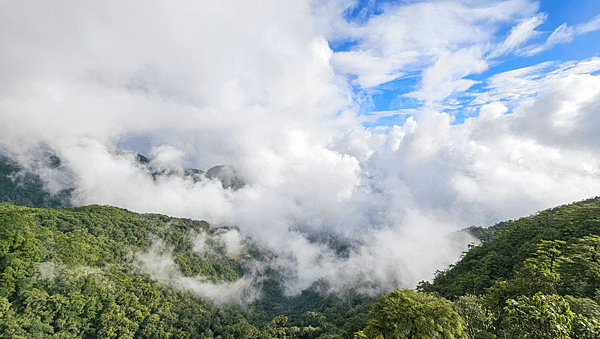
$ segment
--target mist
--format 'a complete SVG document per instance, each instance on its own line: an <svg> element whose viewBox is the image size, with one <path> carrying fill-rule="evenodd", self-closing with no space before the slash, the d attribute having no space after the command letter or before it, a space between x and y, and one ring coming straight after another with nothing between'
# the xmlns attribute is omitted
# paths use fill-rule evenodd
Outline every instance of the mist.
<svg viewBox="0 0 600 339"><path fill-rule="evenodd" d="M457 260L474 238L453 233L471 225L485 226L531 214L546 208L597 195L600 190L599 120L600 96L600 58L568 62L547 62L496 74L478 82L466 77L487 71L499 56L523 51L543 15L538 12L538 3L530 1L408 3L383 5L380 15L359 23L344 21L344 12L356 5L354 1L258 1L185 1L181 2L147 1L85 3L67 0L51 2L0 1L0 143L2 152L39 175L53 193L73 186L73 204L107 204L132 210L205 220L215 225L231 226L277 255L277 267L284 267L286 294L295 294L319 280L329 281L332 289L412 287ZM365 113L378 86L409 73L417 75L417 87L402 97L418 100L417 108ZM187 168L206 170L218 165L229 165L246 185L238 188L224 187L218 178L196 180L184 174ZM137 159L138 152L150 158L150 166L172 174L155 177ZM333 51L332 41L359 41L351 51ZM61 161L58 167L40 161L42 152L54 153ZM166 265L147 271L158 279L174 267ZM212 288L175 277L177 281L199 291ZM389 115L398 118L395 124L377 123ZM229 234L228 242L235 253L236 234ZM422 30L425 21L432 25Z"/></svg>
<svg viewBox="0 0 600 339"><path fill-rule="evenodd" d="M208 277L200 275L189 277L184 276L172 257L173 249L168 247L161 239L155 238L148 251L135 253L133 265L142 273L149 275L152 279L180 290L190 291L210 299L218 304L234 304L245 305L260 298L260 283L263 279L260 274L269 263L251 262L250 272L243 277L233 282L227 281L214 282ZM240 241L231 241L232 234L237 233L234 229L216 238L222 237L226 248L227 255L237 255L241 245ZM197 234L195 240L196 244L202 244L208 236L204 234ZM208 251L212 249L195 246L193 251L198 252Z"/></svg>

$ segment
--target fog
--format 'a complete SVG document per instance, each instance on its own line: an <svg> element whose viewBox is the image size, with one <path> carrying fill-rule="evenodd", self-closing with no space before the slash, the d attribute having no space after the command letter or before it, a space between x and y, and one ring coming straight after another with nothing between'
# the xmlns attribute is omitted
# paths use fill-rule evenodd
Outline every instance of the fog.
<svg viewBox="0 0 600 339"><path fill-rule="evenodd" d="M202 296L209 298L218 304L233 303L244 305L255 300L260 297L260 283L263 279L260 273L269 263L251 262L250 272L243 277L233 282L227 281L214 282L208 277L200 275L189 277L184 276L172 257L172 249L160 239L155 239L148 251L135 253L134 264L142 274L147 274L153 279L174 288L193 292ZM231 251L230 236L238 231L228 231L224 236L228 256L237 254ZM207 238L207 234L197 234L196 243L203 243L203 238ZM195 247L193 251L198 252L209 250L210 249ZM240 242L236 240L235 245L239 248Z"/></svg>
<svg viewBox="0 0 600 339"><path fill-rule="evenodd" d="M344 20L344 12L356 4L351 1L223 1L106 1L94 3L63 0L54 2L0 1L0 143L3 152L18 160L23 167L39 174L51 192L74 186L74 204L108 204L136 211L207 220L213 225L236 226L241 233L277 255L277 265L285 268L286 293L295 294L321 279L331 282L332 289L412 287L457 260L472 238L451 233L472 225L489 226L499 221L526 216L549 207L594 196L600 192L599 118L600 98L600 58L568 62L547 62L495 74L479 82L466 77L487 71L499 56L510 54L533 55L547 47L527 44L545 18L536 2L518 0L494 2L475 1L391 3L382 7L382 14L360 23ZM417 86L404 96L421 102L416 108L364 114L379 86L408 73L417 75ZM217 165L229 165L246 184L239 189L225 188L217 178L195 181L184 175L186 167L206 170ZM177 278L193 290L247 290L238 286L210 286ZM173 173L153 179L148 168L137 161L137 152L149 157L151 167ZM333 52L331 41L359 41L352 50ZM49 151L62 160L58 168L39 160ZM234 253L239 235L230 234L225 239ZM380 125L378 118L396 116L398 123ZM593 21L572 33L594 30ZM165 266L147 272L171 271L167 257ZM465 118L457 120L456 110Z"/></svg>

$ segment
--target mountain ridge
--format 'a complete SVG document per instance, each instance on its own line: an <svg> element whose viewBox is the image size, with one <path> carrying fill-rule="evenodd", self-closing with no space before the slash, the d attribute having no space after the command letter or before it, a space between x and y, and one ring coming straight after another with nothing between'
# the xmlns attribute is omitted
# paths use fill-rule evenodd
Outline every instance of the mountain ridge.
<svg viewBox="0 0 600 339"><path fill-rule="evenodd" d="M480 239L481 245L472 244L457 262L436 274L432 282L422 281L415 291L397 289L379 297L362 294L352 289L330 294L330 282L319 280L293 297L284 293L285 275L276 264L276 256L244 236L238 228L211 224L207 222L152 213L137 213L113 206L48 206L52 204L71 204L70 199L59 200L47 190L41 178L19 168L16 162L2 158L0 165L2 199L46 206L42 208L20 206L7 202L0 202L0 338L322 338L373 338L405 318L380 319L379 307L396 298L406 298L407 302L441 307L456 324L439 326L443 331L451 330L460 338L489 338L518 337L532 332L545 339L554 328L545 323L542 332L533 329L543 325L519 322L529 312L545 312L542 300L560 305L559 313L543 315L564 321L550 325L568 329L567 338L595 338L600 333L600 258L600 231L600 198L596 197L547 209L526 217L501 222L487 228L473 226L462 230ZM330 247L341 258L347 258L353 249L352 243L327 232L306 234L308 241ZM219 180L225 189L235 189L234 173L225 167L215 167L211 178L201 170L187 170L181 175ZM171 172L148 168L148 174L156 179ZM429 313L430 321L444 321ZM61 160L50 158L59 169ZM221 170L230 176L219 178Z"/></svg>

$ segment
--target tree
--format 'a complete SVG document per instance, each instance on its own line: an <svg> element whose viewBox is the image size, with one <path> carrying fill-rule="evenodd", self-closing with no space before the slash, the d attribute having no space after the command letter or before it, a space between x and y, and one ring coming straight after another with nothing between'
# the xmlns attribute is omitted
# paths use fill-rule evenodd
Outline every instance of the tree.
<svg viewBox="0 0 600 339"><path fill-rule="evenodd" d="M600 324L597 319L593 318L588 318L580 314L576 314L573 319L572 324L572 328L570 337L574 339L594 339L599 337L600 333Z"/></svg>
<svg viewBox="0 0 600 339"><path fill-rule="evenodd" d="M408 339L438 338L443 339L466 338L464 321L457 312L453 310L451 302L442 298L437 298L427 293L421 293L408 289L397 289L379 298L377 302L372 305L367 326L364 330L355 334L355 338Z"/></svg>
<svg viewBox="0 0 600 339"><path fill-rule="evenodd" d="M547 294L552 294L556 293L556 287L560 279L559 266L562 260L561 251L565 244L564 241L557 240L551 241L543 240L540 242L532 245L533 248L529 258L525 260L523 266L519 269L513 282L512 283L516 288L517 295L521 295L532 296L536 293L541 292Z"/></svg>
<svg viewBox="0 0 600 339"><path fill-rule="evenodd" d="M507 337L515 338L548 339L570 339L569 334L571 330L572 321L574 316L570 309L569 304L565 301L563 297L556 295L545 295L541 293L537 293L532 297L521 296L515 300L513 299L508 300L505 309L506 314L504 318L503 326Z"/></svg>
<svg viewBox="0 0 600 339"><path fill-rule="evenodd" d="M11 300L14 293L22 293L28 289L30 284L32 270L36 262L40 260L43 256L41 241L36 238L30 227L31 221L28 217L19 211L4 204L0 204L0 296L5 297Z"/></svg>
<svg viewBox="0 0 600 339"><path fill-rule="evenodd" d="M576 339L598 338L600 335L600 324L597 319L600 318L600 306L594 300L587 298L578 298L568 295L563 298L568 302L574 315L570 337Z"/></svg>
<svg viewBox="0 0 600 339"><path fill-rule="evenodd" d="M25 337L26 332L22 329L20 325L21 321L17 317L14 311L11 307L11 303L4 297L0 297L0 339L3 339Z"/></svg>
<svg viewBox="0 0 600 339"><path fill-rule="evenodd" d="M492 332L494 331L493 323L496 318L492 312L485 308L480 297L472 295L467 295L459 298L453 303L453 309L466 321L466 333L468 339L474 339L493 338L494 336Z"/></svg>
<svg viewBox="0 0 600 339"><path fill-rule="evenodd" d="M565 257L560 264L561 281L560 288L561 294L568 294L577 297L594 297L595 292L600 286L600 237L595 235L590 235L577 240L565 250Z"/></svg>

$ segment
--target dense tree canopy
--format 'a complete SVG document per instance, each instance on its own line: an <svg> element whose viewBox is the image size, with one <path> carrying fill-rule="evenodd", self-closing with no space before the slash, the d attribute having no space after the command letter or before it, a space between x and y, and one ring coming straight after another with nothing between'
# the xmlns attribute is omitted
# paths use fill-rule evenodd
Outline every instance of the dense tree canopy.
<svg viewBox="0 0 600 339"><path fill-rule="evenodd" d="M438 293L442 296L451 300L466 294L481 295L496 282L513 279L527 259L532 259L536 256L537 246L541 246L543 241L563 241L568 245L587 236L600 236L600 197L568 205L562 206L541 212L533 216L522 218L516 221L503 222L481 232L482 243L469 249L458 262L447 269L437 273L432 283L424 282L419 285L419 290ZM549 265L558 265L554 261ZM561 250L556 245L554 250ZM551 255L551 251L546 254Z"/></svg>
<svg viewBox="0 0 600 339"><path fill-rule="evenodd" d="M491 321L486 326L467 320L467 332L470 338L516 337L539 338L596 338L600 333L597 320L600 313L600 199L595 198L541 212L537 215L500 224L481 233L485 241L466 252L459 262L442 272L438 272L433 282L421 282L419 290L437 294L455 300L455 307L464 318L470 317L462 305L468 293L474 294L472 301L482 308L478 315L491 314Z"/></svg>
<svg viewBox="0 0 600 339"><path fill-rule="evenodd" d="M425 339L429 338L450 339L466 338L465 331L465 322L452 307L450 302L442 298L437 298L430 294L424 293L419 293L409 289L396 289L382 297L370 307L368 324L365 329L357 333L355 337L359 338L386 339Z"/></svg>
<svg viewBox="0 0 600 339"><path fill-rule="evenodd" d="M457 338L480 339L503 338L599 338L600 332L600 198L585 201L545 211L529 217L502 223L488 229L476 229L483 243L471 247L456 264L438 273L432 282L422 282L417 290L397 289L378 298L349 291L339 295L324 293L322 282L292 298L283 294L281 273L272 268L252 274L260 274L260 298L248 304L218 304L164 281L157 281L140 269L136 261L140 253L149 253L155 243L162 243L182 278L202 277L213 283L234 282L250 273L251 262L269 263L274 255L246 239L243 250L233 256L218 236L233 229L215 227L205 222L153 214L140 214L109 206L33 208L0 203L0 338L382 338ZM206 247L201 251L194 247L194 240L202 235Z"/></svg>
<svg viewBox="0 0 600 339"><path fill-rule="evenodd" d="M235 281L249 272L248 265L255 261L267 263L273 255L249 242L239 254L231 255L217 237L224 229L215 228L205 222L174 218L153 214L139 214L108 206L93 206L40 209L15 206L8 203L0 203L0 338L307 338L349 337L364 326L367 306L373 298L351 292L343 297L308 290L295 297L284 297L277 272L263 272L262 298L249 305L224 304L219 305L192 293L152 280L150 276L141 273L134 263L136 253L146 253L157 238L165 243L182 275L191 277L200 275L216 282ZM193 249L193 236L204 233L206 249L202 252Z"/></svg>

